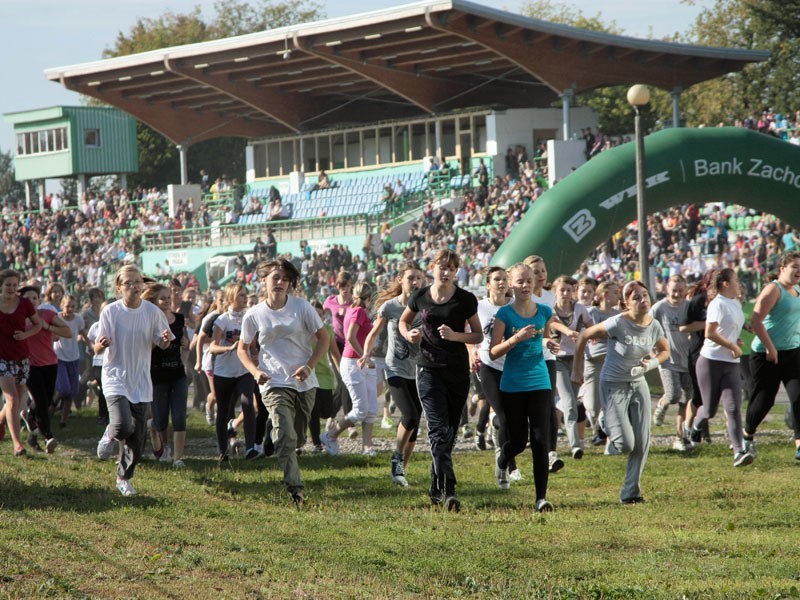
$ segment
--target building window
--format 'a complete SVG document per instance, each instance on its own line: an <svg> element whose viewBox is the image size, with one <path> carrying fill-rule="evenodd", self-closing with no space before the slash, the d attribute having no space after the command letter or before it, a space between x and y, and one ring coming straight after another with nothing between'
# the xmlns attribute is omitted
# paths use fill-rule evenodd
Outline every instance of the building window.
<svg viewBox="0 0 800 600"><path fill-rule="evenodd" d="M17 134L17 156L23 156L55 152L64 150L68 150L68 140L65 127L20 133Z"/></svg>
<svg viewBox="0 0 800 600"><path fill-rule="evenodd" d="M99 129L84 129L84 145L87 147L91 147L98 148L101 146L100 131Z"/></svg>

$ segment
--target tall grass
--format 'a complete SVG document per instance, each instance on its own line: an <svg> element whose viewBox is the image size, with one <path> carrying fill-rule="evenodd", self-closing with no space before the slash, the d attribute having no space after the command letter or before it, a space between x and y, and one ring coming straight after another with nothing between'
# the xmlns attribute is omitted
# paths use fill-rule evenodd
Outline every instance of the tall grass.
<svg viewBox="0 0 800 600"><path fill-rule="evenodd" d="M715 443L683 456L659 445L652 448L644 477L645 505L621 506L617 499L624 472L624 457L605 457L595 448L551 478L548 497L558 510L550 514L535 514L530 455L521 456L518 464L527 478L503 492L494 485L491 452L461 451L454 458L463 510L458 515L431 507L426 495L429 463L427 455L416 454L407 473L412 486L403 490L391 484L387 451L375 457L303 455L300 460L308 496L304 510L296 511L283 489L275 460L233 461L232 469L219 471L213 458L212 433L198 414L190 414L189 457L183 472L152 460L142 463L134 480L141 495L123 499L114 488L114 464L99 462L92 453L100 431L86 410L71 419L57 454L12 458L8 440L0 445L0 595L10 598L411 598L800 598L800 546L796 529L800 518L800 487L789 434L773 422L776 432L762 438L754 465L736 470L717 422ZM655 434L669 436L666 424Z"/></svg>

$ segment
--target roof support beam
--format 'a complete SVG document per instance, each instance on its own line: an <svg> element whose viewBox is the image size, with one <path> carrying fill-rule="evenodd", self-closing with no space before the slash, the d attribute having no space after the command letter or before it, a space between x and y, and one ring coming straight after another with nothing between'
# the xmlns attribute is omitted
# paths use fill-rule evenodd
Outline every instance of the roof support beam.
<svg viewBox="0 0 800 600"><path fill-rule="evenodd" d="M283 127L277 125L244 118L226 118L212 112L204 113L196 111L174 110L167 108L162 104L154 104L127 98L118 91L105 91L93 87L76 85L68 79L62 79L61 83L68 89L99 99L128 113L157 131L176 144L195 143L202 140L225 136L242 137L256 137L287 132Z"/></svg>
<svg viewBox="0 0 800 600"><path fill-rule="evenodd" d="M443 100L466 89L448 81L416 74L410 71L373 64L338 54L327 48L318 47L310 44L301 48L296 38L295 45L304 52L309 53L367 79L414 104L429 113L434 113L439 103Z"/></svg>
<svg viewBox="0 0 800 600"><path fill-rule="evenodd" d="M295 133L300 133L298 123L317 113L320 107L311 103L308 96L296 93L281 93L273 89L258 87L245 80L231 79L222 74L211 73L204 70L195 68L166 58L164 62L165 68L171 72L206 85L253 108L263 114L279 122Z"/></svg>

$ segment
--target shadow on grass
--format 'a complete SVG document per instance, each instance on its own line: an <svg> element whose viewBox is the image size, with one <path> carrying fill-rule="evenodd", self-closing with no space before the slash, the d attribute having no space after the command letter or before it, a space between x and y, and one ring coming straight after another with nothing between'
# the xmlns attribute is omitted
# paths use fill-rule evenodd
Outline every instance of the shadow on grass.
<svg viewBox="0 0 800 600"><path fill-rule="evenodd" d="M46 485L25 483L11 477L3 476L0 480L0 507L4 510L20 510L53 509L84 514L99 513L118 509L121 502L133 507L144 508L159 505L159 500L142 496L123 498L111 482L109 486Z"/></svg>

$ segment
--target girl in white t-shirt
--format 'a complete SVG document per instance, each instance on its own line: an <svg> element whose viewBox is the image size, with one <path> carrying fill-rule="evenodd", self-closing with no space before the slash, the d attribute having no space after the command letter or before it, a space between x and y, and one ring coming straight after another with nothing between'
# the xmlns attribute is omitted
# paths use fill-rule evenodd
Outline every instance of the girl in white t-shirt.
<svg viewBox="0 0 800 600"><path fill-rule="evenodd" d="M709 419L714 417L721 400L726 414L728 436L733 447L735 468L753 463L754 456L746 450L743 439L740 358L742 354L740 334L746 319L738 298L742 290L734 269L726 268L716 271L711 288L717 293L708 305L705 330L705 339L696 365L698 381L703 404L697 411L691 434L692 442L699 443L702 438L702 425Z"/></svg>
<svg viewBox="0 0 800 600"><path fill-rule="evenodd" d="M61 401L61 414L60 427L66 427L68 418L73 400L77 398L79 391L80 367L80 351L79 342L85 342L85 324L82 316L76 312L78 307L75 297L71 295L66 295L62 298L59 316L71 331L71 337L55 337L54 348L58 361L57 373L55 389L56 395Z"/></svg>
<svg viewBox="0 0 800 600"><path fill-rule="evenodd" d="M93 348L96 354L104 352L106 356L102 371L102 384L109 410L109 423L97 447L98 457L102 460L110 458L114 440L120 441L116 485L122 496L131 496L137 493L130 480L145 448L147 404L152 401L152 384L150 375L151 351L154 345L166 349L174 337L163 313L158 307L142 300L143 280L141 273L134 265L124 265L115 275L115 289L120 299L106 307L100 315L98 335Z"/></svg>
<svg viewBox="0 0 800 600"><path fill-rule="evenodd" d="M284 483L296 506L300 508L304 503L303 486L295 450L304 443L308 421L314 405L315 388L318 384L314 369L329 345L329 337L322 321L314 308L304 299L291 295L300 279L300 273L289 260L275 260L258 265L256 275L266 289L264 301L248 310L244 317L237 353L243 365L255 379L273 424L272 437L278 462L284 473ZM251 355L250 347L257 340L259 348L257 363Z"/></svg>
<svg viewBox="0 0 800 600"><path fill-rule="evenodd" d="M247 304L248 291L242 284L233 283L226 286L224 299L226 310L214 321L212 341L208 350L215 358L213 365L213 379L217 403L216 434L221 463L228 462L229 435L228 428L229 421L234 418L235 406L238 399L241 403L245 429L246 458L251 459L258 457L258 452L255 447L255 416L253 400L254 381L239 358L237 353L242 327L242 321Z"/></svg>

